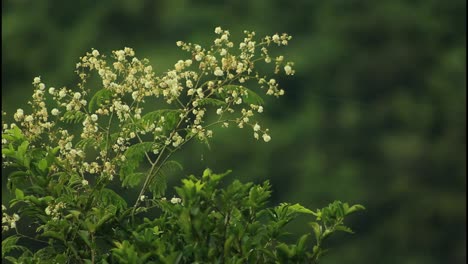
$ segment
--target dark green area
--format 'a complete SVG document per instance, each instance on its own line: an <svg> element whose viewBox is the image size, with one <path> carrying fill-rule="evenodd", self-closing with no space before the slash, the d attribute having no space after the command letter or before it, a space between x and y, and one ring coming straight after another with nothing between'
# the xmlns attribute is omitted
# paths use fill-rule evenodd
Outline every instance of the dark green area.
<svg viewBox="0 0 468 264"><path fill-rule="evenodd" d="M209 149L200 144L193 144L178 156L186 174L201 173L207 166L218 172L233 169L235 177L258 182L269 179L272 185L275 202L300 203L309 208L322 207L336 199L365 205L367 210L349 224L358 234L332 238L332 252L322 263L400 263L405 264L464 263L466 259L466 81L465 77L466 37L466 1L458 0L442 1L393 0L369 1L307 1L260 0L202 1L167 0L155 1L51 1L7 0L2 2L2 108L11 114L30 99L33 77L40 75L47 86L59 87L76 83L74 68L78 58L92 47L105 53L128 46L134 48L138 57L147 57L159 72L165 71L186 54L175 47L177 39L209 45L214 36L214 27L220 25L238 36L245 29L255 30L258 35L287 32L294 37L285 53L296 63L296 76L279 79L287 93L277 101L268 101L263 121L271 129L272 141L267 144L255 142L250 129L219 130ZM309 228L298 224L290 227L303 233Z"/></svg>

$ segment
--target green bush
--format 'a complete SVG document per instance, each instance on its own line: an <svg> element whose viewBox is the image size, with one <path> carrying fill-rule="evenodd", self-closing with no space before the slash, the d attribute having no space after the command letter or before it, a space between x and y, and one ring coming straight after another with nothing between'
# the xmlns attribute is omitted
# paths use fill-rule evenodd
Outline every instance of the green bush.
<svg viewBox="0 0 468 264"><path fill-rule="evenodd" d="M268 49L272 46L285 46L291 38L288 34L275 34L255 41L255 32L245 31L245 40L236 46L229 40L230 32L217 27L214 32L219 36L208 50L199 45L178 41L177 45L191 54L192 59L180 60L171 69L157 77L146 59L139 60L131 48L114 51L112 66L96 49L80 58L76 71L80 79L76 89L47 87L39 77L34 78L33 84L35 88L30 105L32 109L30 115L20 107L13 116L16 123L2 123L2 147L3 165L15 169L8 177L8 188L15 196L9 203L9 209L2 205L2 258L15 263L247 263L317 263L324 252L323 241L336 231L352 232L343 222L346 215L362 209L361 205L352 206L337 201L315 212L298 204L283 203L275 207L266 207L271 193L269 182L257 185L235 181L223 188L218 185L226 174L215 174L207 169L201 178L190 176L182 180L182 186L174 188L178 196L166 200L167 178L179 172L182 166L169 158L194 138L208 145L215 126L228 127L232 124L240 128L252 127L254 138L270 142L269 130L254 121L256 115L263 112L264 99L246 85L259 86L268 95L279 97L285 93L276 80L256 71L256 63L274 64L274 74L294 75L293 63L284 61L284 56L271 56ZM289 244L283 240L286 234L283 228L299 214L312 215L314 221L310 222L311 232L300 237L297 243ZM133 206L129 206L121 193L128 189L139 191ZM97 91L87 87L100 87Z"/></svg>

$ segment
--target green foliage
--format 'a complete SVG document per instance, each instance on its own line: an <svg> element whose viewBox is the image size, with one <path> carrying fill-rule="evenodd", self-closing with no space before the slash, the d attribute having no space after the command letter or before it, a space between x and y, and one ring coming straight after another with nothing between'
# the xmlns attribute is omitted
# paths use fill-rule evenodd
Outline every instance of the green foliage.
<svg viewBox="0 0 468 264"><path fill-rule="evenodd" d="M14 263L46 263L50 261L97 263L253 263L317 263L325 251L323 241L336 231L352 232L344 223L345 216L365 208L360 205L350 205L336 201L325 208L313 211L299 204L282 203L274 207L266 207L271 194L271 184L267 181L259 185L235 180L224 188L219 187L230 171L218 175L207 168L200 179L192 175L182 180L182 185L174 188L180 198L148 200L148 207L144 210L139 210L135 216L153 211L159 216L152 218L144 217L142 221L128 220L127 202L114 190L98 185L92 189L74 188L81 183L78 178L44 174L47 167L59 165L57 159L48 158L52 163L43 158L46 152L53 156L53 149L38 155L38 150L19 140L22 136L16 133L16 153L22 157L18 161L26 159L38 169L32 170L23 164L23 174L10 178L14 186L24 186L14 188L15 198L11 200L10 207L17 207L21 216L34 219L37 234L34 238L21 234L6 237L2 243L2 258ZM293 244L284 241L289 236L284 227L301 215L315 219L309 224L316 239L315 245L309 238L311 234L304 234ZM150 190L159 197L164 191L166 184L161 182L168 172L182 168L176 161L169 161L163 165L150 183ZM40 250L32 251L21 244L28 240L42 241L43 245ZM129 156L137 150L145 144L130 149ZM20 176L29 178L32 182L22 181ZM15 133L13 128L8 134ZM15 149L11 143L9 147Z"/></svg>
<svg viewBox="0 0 468 264"><path fill-rule="evenodd" d="M103 103L107 103L106 104L110 103L110 99L112 98L112 91L108 89L101 89L95 93L89 102L88 111L91 113L95 112L96 109L100 107Z"/></svg>
<svg viewBox="0 0 468 264"><path fill-rule="evenodd" d="M156 201L156 205L161 211L161 215L154 219L145 218L143 223L136 227L131 227L136 231L115 241L116 248L112 250L112 258L120 263L277 263L316 263L325 250L321 247L324 239L334 232L348 227L343 225L344 216L353 212L357 209L364 209L358 204L350 209L347 204L336 202L316 212L322 214L310 223L318 228L318 238L315 246L309 238L310 234L304 234L293 245L283 241L287 236L284 230L285 225L301 214L311 218L316 213L298 204L283 203L278 206L269 208L265 206L271 194L270 185L267 181L261 185L249 183L244 184L236 180L224 188L218 187L227 174L216 174L206 169L201 178L190 176L182 181L182 185L175 188L181 199L180 203L177 199ZM315 227L311 232L317 232Z"/></svg>
<svg viewBox="0 0 468 264"><path fill-rule="evenodd" d="M2 145L3 165L14 170L8 177L8 188L14 196L6 206L2 205L2 233L6 233L2 242L2 259L15 263L295 263L317 263L324 251L323 241L336 231L353 232L343 224L347 214L364 208L336 202L315 212L299 204L282 203L274 207L268 207L272 187L268 181L258 185L237 180L223 187L224 177L230 173L216 174L207 168L199 178L193 175L183 178L180 186L174 188L177 196L166 200L167 178L181 172L182 164L169 158L195 137L208 144L213 135L213 126L220 125L227 128L231 122L241 129L245 125L252 128L256 139L271 140L268 128L263 128L255 120L255 116L263 112L264 99L250 89L232 83L243 83L250 80L264 88L263 84L268 84L267 95L278 97L285 93L276 80L254 71L255 49L261 47L261 60L267 64L273 61L267 53L270 46L286 46L292 37L286 34L267 36L257 43L254 32L246 31L243 45L236 45L229 40L230 32L217 27L214 34L220 35L208 51L200 46L179 42L178 47L193 54L195 60L179 60L171 70L157 77L148 61L136 58L133 49L127 47L112 53L112 67L107 66L106 57L94 49L81 58L76 71L80 80L75 90L63 88L46 87L39 76L33 79L34 88L31 114L19 107L13 116L15 123L2 125ZM311 229L291 245L284 227L301 215L312 218ZM286 75L294 75L293 62L286 62L282 56L274 61L276 75L282 67ZM102 81L102 88L93 94L86 84L96 71ZM140 189L133 206L128 206L128 199L123 198L123 191ZM157 98L169 107L150 112L143 110ZM315 244L308 238L313 231L316 238ZM212 122L207 116L215 114L218 120ZM202 73L189 69L193 63ZM221 61L209 53L221 56ZM214 111L208 105L220 107ZM39 245L30 248L31 241Z"/></svg>

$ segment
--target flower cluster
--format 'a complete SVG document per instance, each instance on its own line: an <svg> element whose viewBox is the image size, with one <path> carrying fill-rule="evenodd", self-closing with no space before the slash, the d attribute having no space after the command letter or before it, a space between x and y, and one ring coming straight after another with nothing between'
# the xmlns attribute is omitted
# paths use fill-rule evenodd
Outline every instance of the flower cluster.
<svg viewBox="0 0 468 264"><path fill-rule="evenodd" d="M8 231L11 227L11 229L15 229L16 227L16 223L20 218L18 214L14 213L13 215L9 215L5 212L7 208L3 205L2 206L2 232L4 231Z"/></svg>
<svg viewBox="0 0 468 264"><path fill-rule="evenodd" d="M257 39L255 32L244 31L244 40L236 44L232 41L228 30L216 26L215 31L216 37L212 45L206 48L200 45L178 41L177 46L190 54L189 58L177 61L172 68L161 74L156 74L147 59L138 59L131 48L113 51L110 60L95 49L85 54L76 65L76 72L80 79L76 89L47 87L39 76L33 79L34 92L30 104L32 108L31 113L19 108L14 115L15 124L4 125L4 130L15 126L19 127L30 142L37 145L59 146L58 160L67 172L77 174L83 179L83 186L88 185L85 179L92 174L111 181L128 161L132 145L145 143L145 155L152 168L165 161L164 157L173 153L194 138L207 142L214 134L213 129L216 125L225 128L232 124L240 128L251 127L255 139L272 140L268 129L257 123L256 116L264 112L263 98L251 89L256 86L267 95L277 97L284 95L284 91L279 85L277 79L257 71L257 63L274 64L273 74L284 73L289 76L294 74L293 63L285 61L284 56L271 56L270 47L287 45L292 38L287 34L276 34ZM90 85L92 75L100 77L99 83ZM46 211L55 217L55 207ZM80 124L71 128L63 123ZM9 145L8 141L2 138L2 146ZM52 172L58 172L59 167L51 167ZM98 92L88 88L99 86ZM89 147L97 154L90 155ZM157 154L156 158L150 158L151 153Z"/></svg>
<svg viewBox="0 0 468 264"><path fill-rule="evenodd" d="M62 202L59 202L55 204L50 204L49 206L45 208L45 214L51 216L53 220L57 220L61 218L62 212L63 209L66 208L66 204Z"/></svg>

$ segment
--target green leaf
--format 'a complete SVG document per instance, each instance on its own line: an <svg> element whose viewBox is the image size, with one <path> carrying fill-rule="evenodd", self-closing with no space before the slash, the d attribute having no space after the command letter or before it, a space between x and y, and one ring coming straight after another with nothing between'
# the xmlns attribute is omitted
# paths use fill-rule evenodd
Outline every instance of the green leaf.
<svg viewBox="0 0 468 264"><path fill-rule="evenodd" d="M40 235L46 237L54 238L61 241L65 242L65 238L64 233L60 232L52 231L48 230L50 231L46 231Z"/></svg>
<svg viewBox="0 0 468 264"><path fill-rule="evenodd" d="M65 122L70 124L71 123L72 123L76 124L83 121L86 117L86 114L80 111L70 110L72 111L67 111L63 116L64 123Z"/></svg>
<svg viewBox="0 0 468 264"><path fill-rule="evenodd" d="M17 156L19 159L23 157L26 153L29 145L29 142L27 141L23 141L19 147L18 146L18 151Z"/></svg>
<svg viewBox="0 0 468 264"><path fill-rule="evenodd" d="M305 234L303 235L299 238L299 239L297 243L296 250L298 252L303 253L305 249L305 244L307 240L307 239L309 236L309 234Z"/></svg>
<svg viewBox="0 0 468 264"><path fill-rule="evenodd" d="M127 202L118 194L114 191L110 189L106 188L103 188L100 193L101 199L101 200L105 206L112 205L117 206L115 207L119 210L125 210L127 206Z"/></svg>
<svg viewBox="0 0 468 264"><path fill-rule="evenodd" d="M212 98L203 98L198 101L198 105L201 106L207 105L218 106L225 106L226 104L226 102L218 99Z"/></svg>
<svg viewBox="0 0 468 264"><path fill-rule="evenodd" d="M147 173L138 172L134 173L126 174L125 177L122 181L122 187L134 187L138 185L144 177L146 174Z"/></svg>
<svg viewBox="0 0 468 264"><path fill-rule="evenodd" d="M21 190L17 188L15 191L15 193L16 199L21 200L24 198L24 192Z"/></svg>
<svg viewBox="0 0 468 264"><path fill-rule="evenodd" d="M315 222L310 222L309 224L312 228L317 242L319 242L322 234L322 228L319 223Z"/></svg>
<svg viewBox="0 0 468 264"><path fill-rule="evenodd" d="M104 102L107 100L110 100L112 97L112 91L104 88L96 92L93 96L89 102L88 109L90 113L94 113L94 111L98 109L102 104Z"/></svg>
<svg viewBox="0 0 468 264"><path fill-rule="evenodd" d="M15 249L15 247L20 237L16 235L12 235L2 240L2 258L4 258L6 254Z"/></svg>
<svg viewBox="0 0 468 264"><path fill-rule="evenodd" d="M340 231L341 231L353 234L354 232L348 227L343 225L339 225L335 227L335 230Z"/></svg>
<svg viewBox="0 0 468 264"><path fill-rule="evenodd" d="M46 170L48 167L48 163L46 159L41 159L38 164L37 166L39 170L43 173L47 171Z"/></svg>
<svg viewBox="0 0 468 264"><path fill-rule="evenodd" d="M172 130L180 120L180 116L179 116L181 112L179 109L158 109L160 110L153 111L146 114L142 117L140 122L144 122L142 123L148 125L155 123L160 122L162 117L164 117L164 122L162 126L164 130Z"/></svg>
<svg viewBox="0 0 468 264"><path fill-rule="evenodd" d="M163 196L167 187L167 178L170 173L174 173L174 172L183 170L183 168L181 164L175 161L171 160L172 161L167 161L161 165L162 166L158 169L156 173L152 175L152 179L149 184L149 189L153 194L155 196Z"/></svg>
<svg viewBox="0 0 468 264"><path fill-rule="evenodd" d="M144 158L145 154L151 150L154 142L141 142L131 146L125 151L124 155L126 159L125 165L121 167L120 172L120 178L122 181L122 187L130 186L134 186L138 184L140 179L140 175L135 175L134 172L139 166L142 159Z"/></svg>
<svg viewBox="0 0 468 264"><path fill-rule="evenodd" d="M357 211L365 210L365 207L359 204L357 204L352 206L344 213L347 215Z"/></svg>

